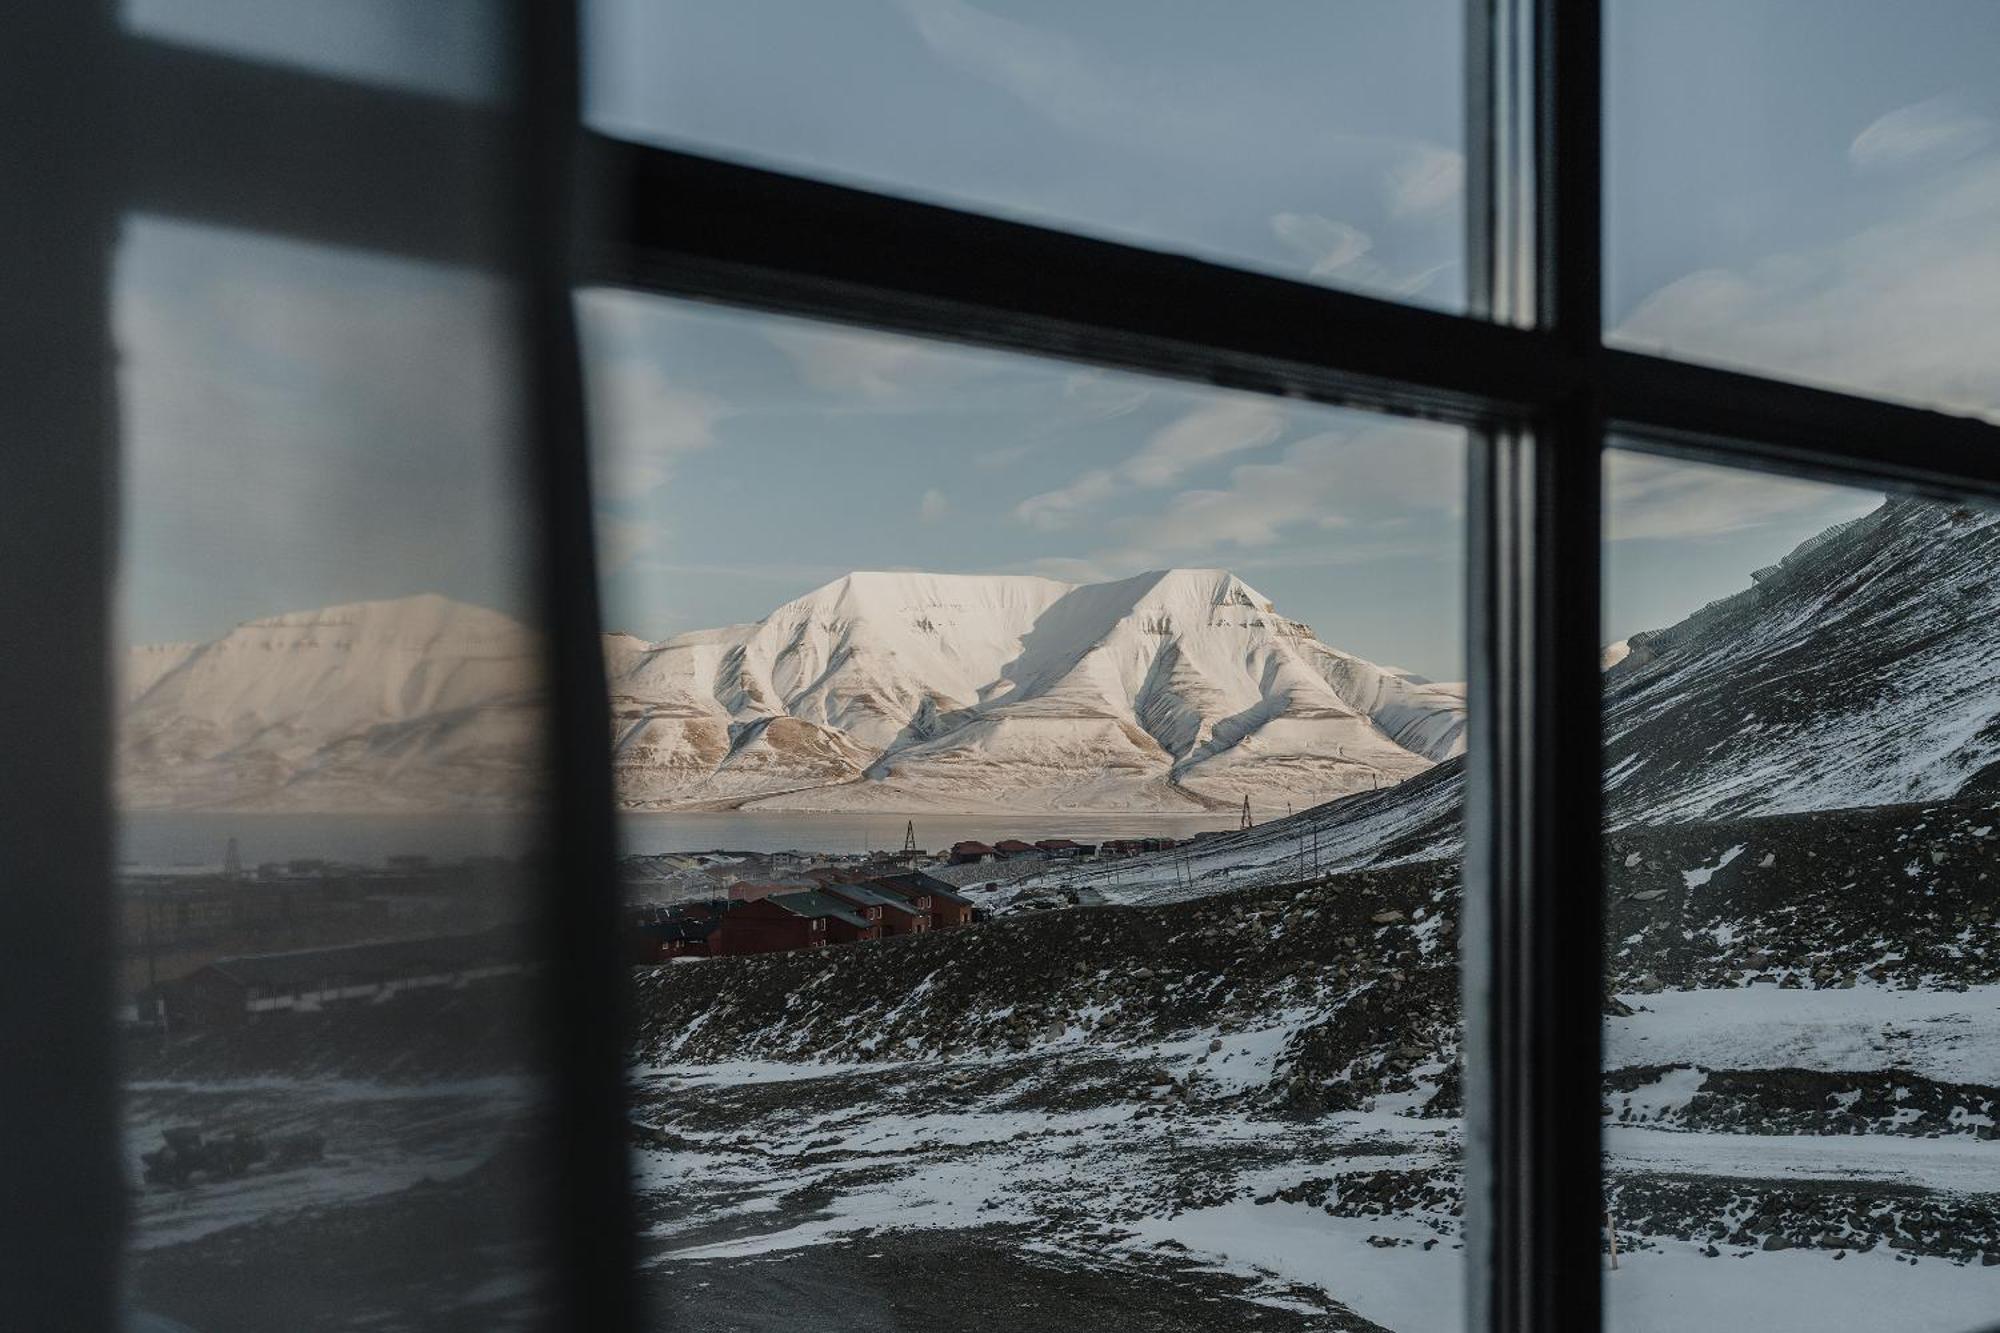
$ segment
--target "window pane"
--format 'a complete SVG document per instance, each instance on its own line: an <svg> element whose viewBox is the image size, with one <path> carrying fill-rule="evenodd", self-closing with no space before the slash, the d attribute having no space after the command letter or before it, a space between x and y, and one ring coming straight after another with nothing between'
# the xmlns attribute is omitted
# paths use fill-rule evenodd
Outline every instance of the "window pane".
<svg viewBox="0 0 2000 1333"><path fill-rule="evenodd" d="M1607 556L1606 753L1607 1003L1604 1086L1607 1217L1616 1237L1616 1271L1606 1273L1607 1322L1616 1330L1691 1328L1964 1330L1988 1325L1999 1289L1992 1144L2000 1103L2000 961L1990 943L2000 896L2000 678L1993 631L2000 512L1613 453Z"/></svg>
<svg viewBox="0 0 2000 1333"><path fill-rule="evenodd" d="M1453 1328L1462 1321L1456 937L1463 692L1460 680L1464 440L1456 431L957 348L597 291L582 301L596 418L610 677L641 1035L634 1070L647 1292L663 1326L715 1326L749 1303L781 1304L790 1318L932 1328Z"/></svg>
<svg viewBox="0 0 2000 1333"><path fill-rule="evenodd" d="M649 0L597 0L587 7L589 116L606 131L1242 265L1452 310L1464 306L1462 5L1448 0L1350 0L1349 4L1291 6L1256 23L1224 5L923 0L841 7L807 0L745 0L725 5Z"/></svg>
<svg viewBox="0 0 2000 1333"><path fill-rule="evenodd" d="M128 220L116 278L124 447L117 792L122 822L118 903L133 1309L201 1330L510 1327L541 1306L534 1205L543 1187L537 1120L536 951L525 926L534 897L543 718L535 631L523 596L535 547L520 484L505 289L486 276L143 217Z"/></svg>
<svg viewBox="0 0 2000 1333"><path fill-rule="evenodd" d="M2000 44L2000 8L1974 0L1945 0L1917 8L1874 0L1699 0L1673 5L1617 0L1607 7L1606 324L1619 345L1966 412L2000 411L2000 134L2000 101L1988 54Z"/></svg>

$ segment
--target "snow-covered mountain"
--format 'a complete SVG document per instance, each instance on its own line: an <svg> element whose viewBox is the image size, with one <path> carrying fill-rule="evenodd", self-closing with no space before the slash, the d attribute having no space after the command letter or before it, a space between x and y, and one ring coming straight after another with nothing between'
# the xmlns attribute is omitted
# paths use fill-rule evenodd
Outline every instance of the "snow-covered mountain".
<svg viewBox="0 0 2000 1333"><path fill-rule="evenodd" d="M263 808L305 810L458 810L518 806L528 798L540 742L536 644L521 624L493 611L427 595L391 601L358 603L249 621L214 642L133 648L120 686L126 701L118 752L119 796L125 808Z"/></svg>
<svg viewBox="0 0 2000 1333"><path fill-rule="evenodd" d="M629 806L659 808L712 803L770 809L1188 810L1251 803L1268 810L1386 786L1423 771L1463 746L1463 691L1374 665L1330 647L1235 576L1220 570L1169 570L1101 584L1073 585L1036 577L857 572L786 604L758 623L680 636L655 646L621 639L609 651L620 790Z"/></svg>
<svg viewBox="0 0 2000 1333"><path fill-rule="evenodd" d="M613 634L604 643L614 708L614 760L623 803L632 808L1186 810L1251 803L1266 811L1392 785L1462 748L1463 692L1332 649L1235 576L1217 570L1177 570L1082 586L1035 577L856 572L748 624L685 634L657 644ZM519 804L532 788L526 766L537 752L534 641L522 626L492 611L422 596L249 621L216 642L135 648L127 659L120 791L128 808L461 809Z"/></svg>

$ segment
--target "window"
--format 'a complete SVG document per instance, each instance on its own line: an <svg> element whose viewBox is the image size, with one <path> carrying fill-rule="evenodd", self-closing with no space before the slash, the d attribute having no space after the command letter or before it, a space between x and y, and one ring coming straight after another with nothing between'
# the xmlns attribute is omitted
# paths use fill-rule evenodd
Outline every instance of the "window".
<svg viewBox="0 0 2000 1333"><path fill-rule="evenodd" d="M781 1260L794 1318L812 1323L854 1304L910 1300L885 1252L954 1264L972 1275L962 1291L910 1307L982 1327L1014 1317L1024 1287L1052 1327L1133 1302L1169 1329L1255 1321L1273 1301L1399 1328L1452 1327L1464 1318L1456 893L1462 832L1464 432L1446 426L615 291L580 300L592 385L613 740L630 911L692 918L761 881L827 876L835 899L901 894L936 927L919 940L882 940L842 915L814 921L810 956L786 938L695 964L641 969L633 1099L640 1206L664 1215L642 1240L643 1293L657 1327L706 1326L766 1289L758 1270ZM740 1148L824 1133L839 1154L812 1168L809 1212L790 1153ZM727 866L689 865L712 847L731 848ZM1083 838L1090 858L1049 855Z"/></svg>
<svg viewBox="0 0 2000 1333"><path fill-rule="evenodd" d="M0 401L0 618L33 641L0 657L0 793L12 917L0 944L6 1199L25 1225L0 1246L0 1278L23 1325L119 1327L127 1240L169 1239L132 1260L134 1294L172 1293L207 1323L256 1322L281 1267L286 1318L337 1327L423 1321L445 1295L478 1324L517 1316L605 1330L638 1327L611 768L594 551L620 534L595 518L573 326L575 290L602 287L1429 423L1467 432L1468 699L1463 916L1466 1295L1474 1328L1630 1327L1671 1307L1673 1283L1635 1293L1649 1271L1722 1285L1815 1263L1843 1274L1901 1263L1881 1291L1944 1293L1943 1327L1978 1276L1971 1222L1914 1204L1920 1249L1799 1246L1780 1190L1756 1218L1725 1206L1737 1259L1646 1248L1690 1203L1632 1179L1632 1153L1695 1116L1729 1116L1755 1082L1644 1077L1621 1043L1692 990L1625 974L1605 930L1740 896L1764 865L1705 842L1636 867L1666 882L1629 888L1592 835L1641 776L1606 790L1604 718L1590 702L1652 681L1646 661L1602 680L1606 444L1918 498L1956 551L2000 489L2000 433L1983 364L1922 351L1930 322L1975 351L1983 332L1989 210L1981 5L1939 9L1934 25L1877 4L1686 15L1573 0L1368 8L1355 21L1434 32L1393 133L1464 157L1462 199L1443 200L1449 169L1388 175L1438 206L1410 233L1358 221L1365 204L1393 222L1395 193L1323 171L1300 199L1250 190L1272 139L1208 141L1213 175L1176 177L1162 209L1131 154L961 130L967 114L1075 115L1075 99L1024 99L995 80L1102 54L1106 20L961 2L882 6L834 38L870 39L889 75L790 103L770 70L825 88L807 57L852 52L804 25L766 41L768 68L692 39L660 116L639 105L643 13L593 10L592 125L583 140L574 6L449 7L483 29L495 68L469 80L353 41L354 17L294 30L259 7L110 6L29 4L6 55L0 137L22 207L0 212L14 375ZM280 441L222 436L214 486L187 486L220 591L298 570L297 550L243 541L273 517L227 500L287 457L291 432L368 427L355 449L376 447L466 391L496 403L485 486L521 464L511 523L539 691L500 750L547 766L535 826L547 855L501 868L481 849L464 859L535 920L516 1051L547 1102L439 1193L411 1183L399 1204L501 1195L502 1206L343 1233L389 1265L355 1279L350 1248L313 1246L297 1190L277 1230L190 1236L124 1227L120 1071L160 1053L110 1009L144 967L120 949L113 775L118 769L115 624L166 602L157 562L119 574L117 483L143 460L144 413L119 418L117 339L151 343L169 364L240 332L214 379L168 380L163 421L197 438L203 399L275 421ZM1974 688L1949 751L1929 753L1914 799L1941 811L1891 886L1936 885L1931 915L1893 924L1941 970L1976 961L1981 902L1959 877L1984 840L1959 818L1986 739ZM1914 1060L1879 1083L1825 1082L1825 1100L1777 1119L1853 1128L1853 1159L1957 1153L1974 1110L1963 1070ZM375 559L436 457L387 450L373 490L297 506L301 543L346 526L339 562ZM984 72L878 140L835 140L909 88L893 55L930 25ZM1276 96L1323 63L1317 16L1288 36L1243 22L1209 29L1217 56L1267 58ZM275 870L289 923L314 904L352 924L379 896L310 852ZM437 276L498 286L471 339L392 317ZM1758 964L1782 997L1842 997L1849 961L1901 977L1887 957L1787 957L1775 938ZM159 285L190 287L204 320L146 325L122 296L134 252L165 243ZM428 1041L389 1013L398 1001L307 1016L271 1008L223 1045L281 1055L296 1025L364 1016ZM238 921L185 899L140 912L161 952ZM229 1175L255 1144L196 1128L221 1201L251 1198L264 1167ZM326 363L285 364L300 335L341 304L364 306ZM406 392L401 413L373 415L335 374L347 355ZM1903 830L1874 808L1828 835L1877 860ZM256 256L321 283L306 302L258 301ZM247 979L212 975L188 999L217 1023L244 1010ZM1381 1245L1355 1273L1394 1275L1437 1247ZM1643 1243L1610 1285L1606 1210ZM657 20L698 39L735 14L669 9ZM1136 34L1139 46L1214 20L1185 7ZM458 567L457 526L434 531L421 570ZM317 786L367 756L339 749L297 780ZM1460 278L1424 267L1465 223ZM1641 1123L1598 1133L1607 1085ZM1786 171L1768 195L1736 189L1762 159ZM252 782L208 751L198 785ZM1717 781L1772 794L1770 774L1714 768ZM691 106L671 99L732 81L742 95ZM1067 38L1022 53L1025 18ZM1699 77L1737 52L1755 65L1743 78ZM1924 981L1895 1003L1961 1004ZM1348 97L1339 82L1295 94L1317 108ZM1768 1051L1775 1025L1762 1011L1740 1031ZM1410 77L1385 57L1351 87ZM367 1160L333 1184L389 1183ZM237 1244L295 1239L236 1266ZM310 978L269 963L273 995ZM348 785L384 799L410 789L388 780ZM1607 980L1633 1015L1602 1013ZM416 1116L383 1107L397 1138ZM158 745L149 782L176 766ZM341 470L338 447L303 462ZM377 758L414 739L392 728Z"/></svg>

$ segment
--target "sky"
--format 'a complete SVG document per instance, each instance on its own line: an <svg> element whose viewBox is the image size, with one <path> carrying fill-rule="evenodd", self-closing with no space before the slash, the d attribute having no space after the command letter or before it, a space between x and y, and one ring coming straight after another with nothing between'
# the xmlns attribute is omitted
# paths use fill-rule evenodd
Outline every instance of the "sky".
<svg viewBox="0 0 2000 1333"><path fill-rule="evenodd" d="M1228 566L1339 647L1440 678L1461 672L1462 444L1438 428L616 293L583 295L609 618L644 637L755 617L850 568L905 567L1101 578L1175 564ZM600 0L588 9L591 118L609 130L1224 260L1450 310L1464 306L1459 0L1271 3L1266 21L1196 0L1069 5L1048 0L732 0ZM1985 56L2000 46L2000 5L1618 0L1609 7L1606 318L1616 342L1968 410L2000 407L2000 102ZM122 250L117 299L126 428L124 631L137 641L209 637L252 615L427 589L514 610L531 549L510 457L511 413L490 329L497 295L475 275L136 218ZM1861 493L1621 454L1611 464L1606 638L1672 622L1818 530L1876 503ZM478 96L480 4L369 0L314 21L242 0L130 0L128 20L150 32L342 73Z"/></svg>

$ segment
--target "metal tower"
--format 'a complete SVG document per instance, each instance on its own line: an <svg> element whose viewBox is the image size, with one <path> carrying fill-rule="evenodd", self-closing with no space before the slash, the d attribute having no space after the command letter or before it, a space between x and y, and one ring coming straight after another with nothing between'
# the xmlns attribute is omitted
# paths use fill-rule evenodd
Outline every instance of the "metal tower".
<svg viewBox="0 0 2000 1333"><path fill-rule="evenodd" d="M1241 829L1249 829L1253 827L1253 822L1248 795L1244 796L1239 827Z"/></svg>
<svg viewBox="0 0 2000 1333"><path fill-rule="evenodd" d="M906 833L903 851L907 853L914 853L919 850L916 844L913 819L906 822Z"/></svg>

